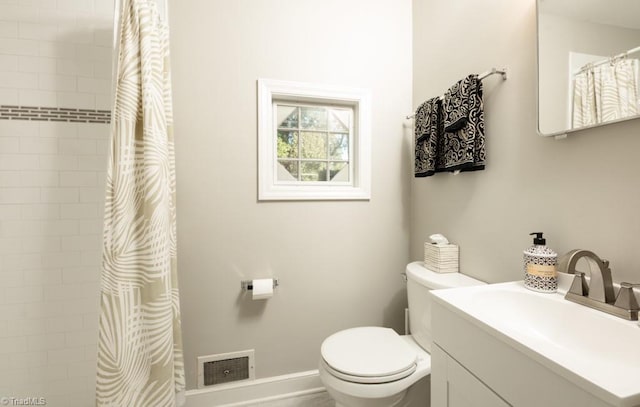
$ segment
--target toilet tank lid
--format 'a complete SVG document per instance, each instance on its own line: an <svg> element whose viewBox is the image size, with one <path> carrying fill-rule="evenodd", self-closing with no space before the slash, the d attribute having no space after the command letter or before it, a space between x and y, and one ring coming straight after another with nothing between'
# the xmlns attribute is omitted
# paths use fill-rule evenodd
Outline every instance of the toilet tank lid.
<svg viewBox="0 0 640 407"><path fill-rule="evenodd" d="M482 285L487 284L483 282L461 273L437 273L425 267L423 262L417 261L408 264L406 268L407 278L413 280L430 289L439 289L460 287Z"/></svg>

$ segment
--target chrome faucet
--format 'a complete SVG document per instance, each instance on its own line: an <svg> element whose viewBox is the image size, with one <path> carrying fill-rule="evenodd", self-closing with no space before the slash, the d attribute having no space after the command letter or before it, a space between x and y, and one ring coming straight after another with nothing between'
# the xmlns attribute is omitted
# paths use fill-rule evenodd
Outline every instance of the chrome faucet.
<svg viewBox="0 0 640 407"><path fill-rule="evenodd" d="M617 297L615 296L611 272L608 261L600 258L594 253L587 250L576 249L567 253L559 260L558 271L576 275L573 282L564 299L630 320L638 320L639 307L633 290L634 284L622 283ZM590 271L590 281L588 286L584 273L576 271L576 263L583 258L587 261Z"/></svg>

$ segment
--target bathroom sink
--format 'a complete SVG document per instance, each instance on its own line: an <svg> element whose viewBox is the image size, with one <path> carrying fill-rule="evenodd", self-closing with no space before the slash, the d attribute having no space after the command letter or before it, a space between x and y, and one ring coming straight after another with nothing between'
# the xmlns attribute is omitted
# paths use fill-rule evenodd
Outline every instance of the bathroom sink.
<svg viewBox="0 0 640 407"><path fill-rule="evenodd" d="M551 294L533 292L525 288L522 281L498 284L433 291L435 302L513 348L610 405L623 406L640 406L640 329L637 322L627 321L581 305L565 300L562 292Z"/></svg>

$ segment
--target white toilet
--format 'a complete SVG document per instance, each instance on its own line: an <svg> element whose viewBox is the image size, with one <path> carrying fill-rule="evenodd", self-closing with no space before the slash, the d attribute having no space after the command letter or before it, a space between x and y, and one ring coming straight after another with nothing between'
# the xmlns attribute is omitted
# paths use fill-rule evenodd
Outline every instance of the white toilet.
<svg viewBox="0 0 640 407"><path fill-rule="evenodd" d="M425 268L422 262L414 262L407 265L406 271L410 329L411 335L399 336L393 329L378 327L362 327L347 329L336 333L326 338L322 344L319 368L320 378L328 392L336 401L336 407L356 407L429 406L431 361L430 354L431 343L430 290L435 289L480 285L485 283L459 273L436 273Z"/></svg>

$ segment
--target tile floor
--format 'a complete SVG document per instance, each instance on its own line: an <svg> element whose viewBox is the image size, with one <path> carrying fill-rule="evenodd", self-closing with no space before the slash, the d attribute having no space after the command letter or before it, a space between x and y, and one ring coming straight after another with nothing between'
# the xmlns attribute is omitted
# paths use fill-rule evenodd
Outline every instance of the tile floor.
<svg viewBox="0 0 640 407"><path fill-rule="evenodd" d="M324 392L301 396L267 402L252 404L246 407L335 407L335 401L325 392Z"/></svg>

